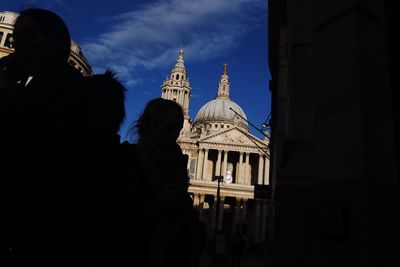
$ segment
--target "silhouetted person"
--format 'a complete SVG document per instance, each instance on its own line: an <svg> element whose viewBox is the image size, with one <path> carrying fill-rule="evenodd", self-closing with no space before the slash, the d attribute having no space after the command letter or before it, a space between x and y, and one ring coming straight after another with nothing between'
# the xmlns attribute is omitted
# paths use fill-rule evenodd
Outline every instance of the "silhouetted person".
<svg viewBox="0 0 400 267"><path fill-rule="evenodd" d="M1 100L0 117L2 132L0 136L2 193L2 210L5 210L7 215L3 217L7 227L3 227L2 250L11 251L8 255L15 265L25 265L46 264L49 259L54 257L49 255L54 250L51 242L55 233L59 234L56 229L55 221L60 189L64 181L65 167L70 165L81 137L83 107L81 101L81 89L82 75L68 64L71 43L69 31L61 18L52 12L41 9L25 9L19 15L14 23L13 42L14 53L0 59L0 96Z"/></svg>
<svg viewBox="0 0 400 267"><path fill-rule="evenodd" d="M95 142L114 142L117 138L119 144L119 137L118 133L121 124L125 118L125 95L126 89L122 82L116 77L116 73L109 69L102 74L98 74L83 78L83 85L84 89L87 96L86 105L88 113L87 114L88 119L85 125L87 131L90 135L90 140L95 140Z"/></svg>
<svg viewBox="0 0 400 267"><path fill-rule="evenodd" d="M192 254L195 223L197 223L197 214L193 206L192 200L188 192L189 179L187 172L187 156L183 154L176 141L182 128L184 119L182 108L175 101L159 98L149 101L142 114L131 129L136 129L139 138L136 147L137 152L136 167L137 172L135 176L139 179L140 189L142 193L141 205L138 216L143 224L137 232L141 234L142 245L144 249L143 253L145 266L189 266Z"/></svg>
<svg viewBox="0 0 400 267"><path fill-rule="evenodd" d="M86 266L92 266L109 265L116 262L114 258L119 236L115 237L113 232L115 227L119 226L118 200L120 192L126 196L129 192L121 192L120 189L126 186L122 180L126 178L127 160L120 144L120 138L118 134L119 128L125 117L124 101L126 88L117 78L113 71L108 70L103 74L97 74L84 78L82 84L83 96L82 101L85 107L85 122L81 129L82 139L72 165L66 171L66 178L61 191L57 217L57 232L62 230L63 236L54 241L61 245L57 250L63 253L54 260L59 264L59 257L63 260L62 264L69 266L78 262Z"/></svg>

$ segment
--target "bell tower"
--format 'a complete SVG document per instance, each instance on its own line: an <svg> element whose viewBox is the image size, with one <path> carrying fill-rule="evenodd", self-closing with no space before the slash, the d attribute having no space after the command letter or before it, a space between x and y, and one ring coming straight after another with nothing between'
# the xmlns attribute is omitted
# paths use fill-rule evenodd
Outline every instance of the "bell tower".
<svg viewBox="0 0 400 267"><path fill-rule="evenodd" d="M180 49L177 61L171 71L170 75L164 81L161 86L162 93L161 96L162 98L172 100L178 103L182 107L184 114L184 125L181 134L188 133L190 132L191 124L191 120L189 116L189 103L191 95L191 89L189 81L184 64L183 55L183 50Z"/></svg>

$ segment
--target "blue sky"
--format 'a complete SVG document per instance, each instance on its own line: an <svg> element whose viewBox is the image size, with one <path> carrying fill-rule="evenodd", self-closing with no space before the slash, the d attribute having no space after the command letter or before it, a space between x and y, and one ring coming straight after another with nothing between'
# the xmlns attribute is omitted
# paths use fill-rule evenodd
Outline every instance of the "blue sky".
<svg viewBox="0 0 400 267"><path fill-rule="evenodd" d="M130 124L135 121L149 100L161 96L161 83L169 74L177 59L179 50L183 48L185 65L192 89L189 114L193 120L201 107L216 96L220 76L222 72L224 62L228 63L231 99L242 107L249 121L258 127L265 122L270 110L270 95L268 87L270 76L268 65L267 0L134 0L95 1L73 0L14 0L0 2L0 9L17 12L25 7L38 7L50 9L61 16L69 28L72 37L81 47L95 73L101 73L107 68L112 68L128 89L126 103L127 117L120 130L122 140L126 139L126 132ZM263 136L250 126L251 133L261 138Z"/></svg>

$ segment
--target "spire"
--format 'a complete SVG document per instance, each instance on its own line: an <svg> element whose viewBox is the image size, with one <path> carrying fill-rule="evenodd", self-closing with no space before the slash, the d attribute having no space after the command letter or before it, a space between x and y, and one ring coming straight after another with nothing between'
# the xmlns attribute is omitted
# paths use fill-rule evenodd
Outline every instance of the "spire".
<svg viewBox="0 0 400 267"><path fill-rule="evenodd" d="M230 98L229 91L230 84L229 83L227 72L227 68L228 64L224 62L223 67L224 65L223 73L220 78L218 89L218 91L217 98L222 97Z"/></svg>
<svg viewBox="0 0 400 267"><path fill-rule="evenodd" d="M178 58L174 67L172 70L172 72L183 72L181 73L185 72L185 69L183 57L183 52L182 48L179 52ZM178 71L179 70L181 71Z"/></svg>
<svg viewBox="0 0 400 267"><path fill-rule="evenodd" d="M191 131L191 120L189 114L189 105L191 94L191 89L189 81L184 64L183 56L183 52L182 48L179 52L178 57L174 66L171 71L170 75L164 81L161 86L161 97L165 99L173 100L181 106L184 112L184 124L180 134L179 138L183 138L188 135Z"/></svg>
<svg viewBox="0 0 400 267"><path fill-rule="evenodd" d="M181 105L185 113L185 117L189 118L188 114L190 97L191 89L188 77L187 76L183 58L183 52L182 48L179 52L178 57L174 66L171 71L170 75L164 81L161 86L162 92L161 97L165 99L169 99L174 101Z"/></svg>

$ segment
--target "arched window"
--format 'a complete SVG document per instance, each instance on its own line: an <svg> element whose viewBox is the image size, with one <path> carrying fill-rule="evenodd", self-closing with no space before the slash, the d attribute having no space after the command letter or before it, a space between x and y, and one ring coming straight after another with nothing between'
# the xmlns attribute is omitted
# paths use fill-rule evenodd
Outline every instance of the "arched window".
<svg viewBox="0 0 400 267"><path fill-rule="evenodd" d="M9 32L6 36L5 42L4 45L5 47L12 48L12 34L10 33Z"/></svg>
<svg viewBox="0 0 400 267"><path fill-rule="evenodd" d="M176 79L179 79L179 74L176 74Z"/></svg>

